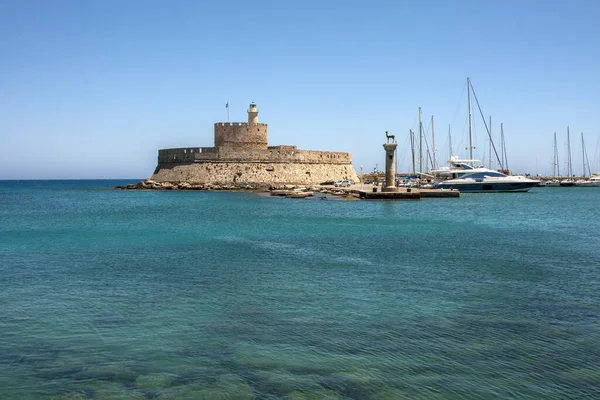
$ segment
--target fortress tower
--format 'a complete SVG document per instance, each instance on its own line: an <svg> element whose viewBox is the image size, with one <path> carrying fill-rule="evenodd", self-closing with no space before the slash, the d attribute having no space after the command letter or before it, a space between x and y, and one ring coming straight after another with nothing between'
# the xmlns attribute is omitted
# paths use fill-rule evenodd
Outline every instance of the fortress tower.
<svg viewBox="0 0 600 400"><path fill-rule="evenodd" d="M268 144L268 128L267 124L258 122L258 110L256 105L253 101L248 108L248 123L239 122L229 123L220 122L214 124L214 145L220 152L250 150L267 150Z"/></svg>
<svg viewBox="0 0 600 400"><path fill-rule="evenodd" d="M255 103L251 101L251 103L248 110L248 123L251 124L258 124L258 110Z"/></svg>

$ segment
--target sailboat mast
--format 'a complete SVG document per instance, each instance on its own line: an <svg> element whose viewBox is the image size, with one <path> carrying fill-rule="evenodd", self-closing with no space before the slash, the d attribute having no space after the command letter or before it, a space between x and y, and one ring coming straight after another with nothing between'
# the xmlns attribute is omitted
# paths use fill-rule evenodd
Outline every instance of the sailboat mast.
<svg viewBox="0 0 600 400"><path fill-rule="evenodd" d="M585 149L583 133L582 131L581 136L582 154L582 177L584 177L586 176L585 165L586 167L585 158L586 154L585 153Z"/></svg>
<svg viewBox="0 0 600 400"><path fill-rule="evenodd" d="M504 133L503 128L503 124L501 124L501 129L503 145L504 153L504 161L503 165L504 165L507 171L511 171L510 170L508 163L507 153L506 146L506 142Z"/></svg>
<svg viewBox="0 0 600 400"><path fill-rule="evenodd" d="M488 164L489 164L488 168L491 169L492 169L492 155L491 157L492 149L492 119L490 115L489 119L489 123L490 127L489 126L490 131L489 146L488 152L489 150L489 159Z"/></svg>
<svg viewBox="0 0 600 400"><path fill-rule="evenodd" d="M448 130L448 134L449 152L449 160L451 159L454 154L453 153L452 143L451 136L451 125L449 124Z"/></svg>
<svg viewBox="0 0 600 400"><path fill-rule="evenodd" d="M504 150L504 146L503 127L503 123L501 123L501 143L500 147L501 153L501 162L503 166L505 165L504 158L505 157Z"/></svg>
<svg viewBox="0 0 600 400"><path fill-rule="evenodd" d="M554 134L554 149L553 170L553 177L555 178L560 175L560 170L558 152L557 146L556 131Z"/></svg>
<svg viewBox="0 0 600 400"><path fill-rule="evenodd" d="M588 156L587 151L584 144L584 149L586 162L587 166L588 173L590 177L592 176L591 167Z"/></svg>
<svg viewBox="0 0 600 400"><path fill-rule="evenodd" d="M582 145L583 171L583 177L587 176L586 175L586 164L587 166L587 172L591 178L592 174L590 165L587 152L585 145L583 135L583 131L581 134Z"/></svg>
<svg viewBox="0 0 600 400"><path fill-rule="evenodd" d="M567 169L568 177L570 180L572 177L572 164L571 155L570 140L570 136L569 127L567 127L567 139L568 161Z"/></svg>
<svg viewBox="0 0 600 400"><path fill-rule="evenodd" d="M583 143L583 132L581 132L581 172L583 177L585 178L585 147Z"/></svg>
<svg viewBox="0 0 600 400"><path fill-rule="evenodd" d="M411 128L409 131L409 132L411 144L412 165L412 172L414 176L416 173L415 157L414 138L414 133Z"/></svg>
<svg viewBox="0 0 600 400"><path fill-rule="evenodd" d="M423 172L423 134L422 121L421 117L422 117L421 107L419 107L419 132L420 136L419 141L419 172Z"/></svg>
<svg viewBox="0 0 600 400"><path fill-rule="evenodd" d="M470 77L467 77L467 83L468 99L468 103L469 125L469 159L472 160L473 158L473 154L472 135L472 120L471 99L471 91L470 93L471 86L470 81Z"/></svg>
<svg viewBox="0 0 600 400"><path fill-rule="evenodd" d="M431 118L432 134L432 143L433 163L433 168L436 169L438 168L438 165L436 157L435 135L434 124L434 117L433 114Z"/></svg>

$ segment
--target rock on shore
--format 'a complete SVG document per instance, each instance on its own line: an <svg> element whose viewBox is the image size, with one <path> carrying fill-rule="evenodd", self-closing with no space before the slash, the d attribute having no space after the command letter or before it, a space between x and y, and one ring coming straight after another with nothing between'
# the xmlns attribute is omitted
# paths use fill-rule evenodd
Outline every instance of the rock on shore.
<svg viewBox="0 0 600 400"><path fill-rule="evenodd" d="M120 190L174 190L178 191L185 190L224 191L243 191L270 192L270 196L275 196L291 198L303 198L315 196L315 193L322 194L327 194L351 198L358 198L358 195L342 188L336 188L329 186L313 185L315 186L308 186L288 184L269 184L265 183L257 184L252 184L246 183L242 184L220 183L178 182L157 182L151 179L147 179L134 184L130 184L122 186L116 186L115 189Z"/></svg>
<svg viewBox="0 0 600 400"><path fill-rule="evenodd" d="M238 185L227 183L228 184L214 183L180 182L175 183L169 182L158 182L148 179L147 180L141 181L136 184L130 184L123 186L116 186L115 189L126 190L254 190L269 190L269 185L263 184L244 184Z"/></svg>

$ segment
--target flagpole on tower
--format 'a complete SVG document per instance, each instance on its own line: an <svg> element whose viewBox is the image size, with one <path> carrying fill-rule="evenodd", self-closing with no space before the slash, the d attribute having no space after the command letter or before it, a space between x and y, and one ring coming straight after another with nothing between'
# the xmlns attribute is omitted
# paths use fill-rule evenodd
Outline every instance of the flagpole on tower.
<svg viewBox="0 0 600 400"><path fill-rule="evenodd" d="M227 114L228 122L230 122L230 116L229 107L229 103L227 100L226 106L227 110Z"/></svg>

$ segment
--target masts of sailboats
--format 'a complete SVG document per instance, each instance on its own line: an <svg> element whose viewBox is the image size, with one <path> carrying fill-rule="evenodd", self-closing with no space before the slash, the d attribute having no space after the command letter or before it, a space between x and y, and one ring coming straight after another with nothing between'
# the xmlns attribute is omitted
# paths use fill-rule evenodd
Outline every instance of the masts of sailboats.
<svg viewBox="0 0 600 400"><path fill-rule="evenodd" d="M560 175L559 159L558 152L556 135L556 131L554 134L554 148L553 169L553 177L555 178Z"/></svg>
<svg viewBox="0 0 600 400"><path fill-rule="evenodd" d="M469 139L469 159L472 160L473 158L472 131L472 117L470 89L471 88L470 77L467 77L467 83L468 105L468 111Z"/></svg>
<svg viewBox="0 0 600 400"><path fill-rule="evenodd" d="M470 92L472 91L485 127L489 138L491 143L491 145L499 165L499 170L504 170L503 162L498 155L496 148L491 136L491 132L488 128L480 106L475 92L470 82L470 78L466 78L468 79L468 87L470 90L468 91L469 103L469 116L470 148L470 154L472 158L472 150L475 148L472 145L472 122L471 109Z"/></svg>
<svg viewBox="0 0 600 400"><path fill-rule="evenodd" d="M506 148L504 134L503 127L503 123L501 123L501 151L502 155L501 159L501 163L503 167L506 171L509 171Z"/></svg>
<svg viewBox="0 0 600 400"><path fill-rule="evenodd" d="M586 166L587 164L587 169L590 176L592 176L586 149L584 141L583 132L581 133L582 153L582 176L586 178Z"/></svg>
<svg viewBox="0 0 600 400"><path fill-rule="evenodd" d="M561 179L560 182L560 186L572 186L574 185L572 165L572 159L570 141L570 133L568 125L567 128L567 174L566 179Z"/></svg>

